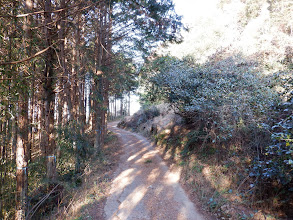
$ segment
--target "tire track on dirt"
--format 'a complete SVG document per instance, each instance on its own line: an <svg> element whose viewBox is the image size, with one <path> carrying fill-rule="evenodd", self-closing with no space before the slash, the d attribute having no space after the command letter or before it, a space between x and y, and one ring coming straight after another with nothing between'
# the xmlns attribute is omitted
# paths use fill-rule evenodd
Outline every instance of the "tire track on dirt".
<svg viewBox="0 0 293 220"><path fill-rule="evenodd" d="M105 213L105 218L108 220L193 220L200 220L204 219L196 209L194 205L189 199L179 183L179 173L171 172L160 157L158 152L147 139L139 135L120 129L116 127L117 123L109 123L109 130L117 134L122 147L122 152L120 159L119 166L114 175L109 196L104 209Z"/></svg>

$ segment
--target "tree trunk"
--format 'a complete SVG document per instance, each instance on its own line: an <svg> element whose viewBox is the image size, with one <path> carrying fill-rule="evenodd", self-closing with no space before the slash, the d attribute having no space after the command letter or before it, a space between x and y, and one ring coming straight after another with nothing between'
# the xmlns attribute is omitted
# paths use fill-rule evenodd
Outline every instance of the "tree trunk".
<svg viewBox="0 0 293 220"><path fill-rule="evenodd" d="M102 132L101 128L102 124L101 122L102 118L102 114L103 100L102 101L103 96L102 93L103 87L102 76L103 78L102 63L103 55L102 40L104 36L103 29L104 12L103 8L104 6L102 2L100 5L99 11L100 17L99 15L99 20L97 28L97 35L95 43L97 45L95 46L96 66L94 79L95 89L94 102L95 110L94 108L95 127L93 127L95 132L95 136L94 149L95 147L97 154L101 149L101 138Z"/></svg>
<svg viewBox="0 0 293 220"><path fill-rule="evenodd" d="M130 113L130 91L128 94L128 114L127 114L129 117Z"/></svg>
<svg viewBox="0 0 293 220"><path fill-rule="evenodd" d="M66 17L66 12L65 10L61 10L60 14L61 20L60 19L60 24L58 32L58 37L60 41L59 47L60 49L60 59L62 70L62 76L64 76L64 78L62 78L62 83L66 83L64 85L64 90L65 96L64 100L66 104L67 108L66 110L65 117L63 117L65 124L67 121L67 119L71 120L73 115L72 110L72 104L70 90L71 87L70 82L71 78L67 68L65 52L65 30L66 22L65 15ZM66 7L66 2L65 0L61 0L60 5L60 9L65 9Z"/></svg>
<svg viewBox="0 0 293 220"><path fill-rule="evenodd" d="M55 153L56 149L54 134L54 109L55 95L53 85L54 87L53 80L53 76L54 50L51 48L49 48L46 53L45 60L45 69L43 73L44 80L43 84L44 90L44 97L45 123L45 134L46 132L45 138L46 142L45 144L46 166L47 172L46 172L49 182L52 183L56 181L56 157ZM46 46L49 47L52 43L52 33L53 25L51 25L52 21L51 14L52 9L51 8L51 0L45 0L45 10L44 14L45 20L45 28Z"/></svg>
<svg viewBox="0 0 293 220"><path fill-rule="evenodd" d="M28 179L27 164L28 166L26 153L27 135L27 103L24 98L21 98L19 104L19 110L18 125L19 129L17 133L16 157L16 219L19 220L24 220L26 216L27 208L27 195Z"/></svg>
<svg viewBox="0 0 293 220"><path fill-rule="evenodd" d="M120 102L120 115L122 118L123 114L123 95L121 95Z"/></svg>
<svg viewBox="0 0 293 220"><path fill-rule="evenodd" d="M18 106L19 111L18 114L18 130L17 134L16 157L16 216L15 216L17 220L25 219L27 212L27 203L28 181L28 157L30 154L30 146L28 140L29 125L28 114L28 92L26 90L29 86L25 78L21 77L21 81L25 86L25 91L20 91L20 94ZM29 56L31 51L30 49L31 33L30 29L31 23L31 18L26 18L23 27L25 32L25 36L23 42L23 47L26 52ZM32 12L33 3L32 0L26 0L26 4L25 11L28 13ZM23 76L24 72L20 74Z"/></svg>
<svg viewBox="0 0 293 220"><path fill-rule="evenodd" d="M111 14L112 12L110 7L105 7L105 24L104 24L106 31L105 29L106 34L104 44L104 51L105 49L104 56L104 67L105 65L107 71L105 73L104 80L104 84L103 91L104 89L103 96L103 109L102 130L102 136L101 140L102 144L104 144L104 140L107 134L108 111L109 107L109 78L111 74L110 74L112 70L110 69L111 63L112 53L111 55L112 43L112 23Z"/></svg>
<svg viewBox="0 0 293 220"><path fill-rule="evenodd" d="M115 93L114 102L114 115L116 119L117 116L117 96Z"/></svg>

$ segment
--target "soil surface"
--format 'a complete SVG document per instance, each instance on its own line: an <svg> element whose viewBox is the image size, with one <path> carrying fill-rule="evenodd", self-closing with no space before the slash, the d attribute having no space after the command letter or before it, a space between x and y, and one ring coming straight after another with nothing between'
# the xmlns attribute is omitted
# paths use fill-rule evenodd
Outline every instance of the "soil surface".
<svg viewBox="0 0 293 220"><path fill-rule="evenodd" d="M169 170L157 151L147 139L137 134L117 128L117 123L109 123L108 129L117 134L122 147L122 152L119 165L114 175L110 192L104 210L106 220L200 220L205 219L196 209L195 205L188 198L185 192L179 184L180 173Z"/></svg>

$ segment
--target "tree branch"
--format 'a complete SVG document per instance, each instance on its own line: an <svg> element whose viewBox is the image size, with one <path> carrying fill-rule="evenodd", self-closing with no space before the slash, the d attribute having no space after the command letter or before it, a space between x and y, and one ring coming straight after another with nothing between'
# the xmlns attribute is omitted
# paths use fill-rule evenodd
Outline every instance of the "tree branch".
<svg viewBox="0 0 293 220"><path fill-rule="evenodd" d="M16 61L4 62L0 63L0 66L9 65L17 64L25 62L30 60L42 54L55 45L61 41L59 39L58 41L54 43L46 48L36 53L32 56L24 59L22 60Z"/></svg>

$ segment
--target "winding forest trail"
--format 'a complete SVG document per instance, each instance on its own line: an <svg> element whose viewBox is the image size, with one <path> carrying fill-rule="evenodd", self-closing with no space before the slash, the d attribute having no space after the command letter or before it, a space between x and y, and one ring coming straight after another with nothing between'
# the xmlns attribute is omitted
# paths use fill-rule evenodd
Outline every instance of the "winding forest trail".
<svg viewBox="0 0 293 220"><path fill-rule="evenodd" d="M117 128L117 122L115 123L109 123L109 130L117 134L122 147L122 154L120 158L119 166L115 172L109 196L104 209L106 220L200 220L204 219L202 215L198 213L193 203L188 198L186 194L179 184L179 174L170 171L161 158L158 152L147 139L137 134Z"/></svg>

